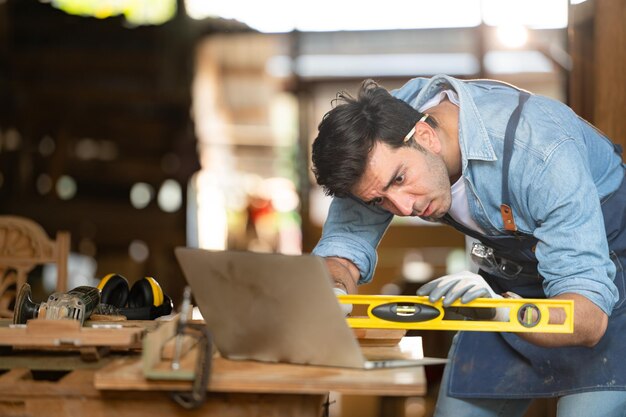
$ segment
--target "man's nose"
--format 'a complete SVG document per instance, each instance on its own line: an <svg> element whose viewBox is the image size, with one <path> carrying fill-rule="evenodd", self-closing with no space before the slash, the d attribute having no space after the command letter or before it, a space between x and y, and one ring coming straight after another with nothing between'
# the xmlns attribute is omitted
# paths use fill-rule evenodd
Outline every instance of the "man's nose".
<svg viewBox="0 0 626 417"><path fill-rule="evenodd" d="M387 198L390 204L392 205L393 209L392 211L396 214L404 216L408 216L412 215L414 211L413 206L413 201L409 196L395 195L388 195Z"/></svg>

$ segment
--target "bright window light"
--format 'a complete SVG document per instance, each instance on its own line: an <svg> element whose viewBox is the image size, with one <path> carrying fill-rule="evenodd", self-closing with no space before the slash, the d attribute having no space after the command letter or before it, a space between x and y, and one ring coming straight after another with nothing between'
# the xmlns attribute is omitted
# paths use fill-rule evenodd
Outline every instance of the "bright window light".
<svg viewBox="0 0 626 417"><path fill-rule="evenodd" d="M190 242L191 246L197 246L201 248L217 250L222 250L226 248L228 236L228 218L226 197L221 186L222 181L219 174L206 170L201 170L192 177L191 184L191 190L193 195L189 207L196 209L190 222L196 225L195 229L188 231L188 235L195 237L195 242Z"/></svg>
<svg viewBox="0 0 626 417"><path fill-rule="evenodd" d="M434 74L450 72L450 68L454 68L454 75L471 75L477 73L479 65L475 56L469 53L448 53L428 54L424 54L344 55L302 55L297 58L295 67L299 76L304 78L311 77L346 77L361 76L365 77L374 76L411 76L415 74Z"/></svg>
<svg viewBox="0 0 626 417"><path fill-rule="evenodd" d="M502 26L506 25L525 26L529 28L539 29L556 28L563 28L567 26L568 14L568 0L482 0L483 15L483 19L486 24L492 26Z"/></svg>
<svg viewBox="0 0 626 417"><path fill-rule="evenodd" d="M528 39L528 31L525 26L519 25L505 25L497 27L497 36L501 43L505 46L511 48L517 48L521 47L525 45Z"/></svg>
<svg viewBox="0 0 626 417"><path fill-rule="evenodd" d="M401 0L386 0L383 6L372 8L364 7L363 2L356 0L319 0L307 2L298 2L291 0L268 0L261 2L253 2L246 0L214 1L199 0L185 0L187 14L194 19L217 17L240 21L259 31L269 33L289 32L295 29L300 31L379 30L460 27L475 27L483 21L488 25L499 26L506 24L524 25L530 28L557 28L566 27L568 0L413 0L409 2Z"/></svg>
<svg viewBox="0 0 626 417"><path fill-rule="evenodd" d="M413 0L409 2L402 0L387 0L384 4L374 7L364 7L363 1L349 0L320 0L305 2L289 0L268 0L261 2L253 2L246 0L214 1L197 0L186 0L186 10L190 17L197 19L216 17L238 20L262 32L289 32L295 29L302 31L374 30L452 27L468 27L477 26L480 22L480 0L440 0L436 2L429 0Z"/></svg>

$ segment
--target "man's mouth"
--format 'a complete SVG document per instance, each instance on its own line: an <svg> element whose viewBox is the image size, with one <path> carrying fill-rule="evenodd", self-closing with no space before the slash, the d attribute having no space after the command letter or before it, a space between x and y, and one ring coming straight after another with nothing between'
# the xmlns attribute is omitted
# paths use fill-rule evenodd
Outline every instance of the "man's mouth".
<svg viewBox="0 0 626 417"><path fill-rule="evenodd" d="M432 202L425 207L420 216L421 217L429 217L431 213L432 209Z"/></svg>

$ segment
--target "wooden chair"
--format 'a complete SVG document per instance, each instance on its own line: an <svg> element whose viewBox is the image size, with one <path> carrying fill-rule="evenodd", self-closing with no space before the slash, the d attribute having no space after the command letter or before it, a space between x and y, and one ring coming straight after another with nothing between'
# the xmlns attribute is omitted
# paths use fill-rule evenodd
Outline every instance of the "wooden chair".
<svg viewBox="0 0 626 417"><path fill-rule="evenodd" d="M36 266L42 264L53 263L57 264L57 279L56 292L67 292L68 259L70 247L70 234L66 231L57 232L55 240L50 239L42 227L32 220L23 217L13 216L0 216L0 317L12 317L13 313L11 305L22 285L26 282L29 272Z"/></svg>

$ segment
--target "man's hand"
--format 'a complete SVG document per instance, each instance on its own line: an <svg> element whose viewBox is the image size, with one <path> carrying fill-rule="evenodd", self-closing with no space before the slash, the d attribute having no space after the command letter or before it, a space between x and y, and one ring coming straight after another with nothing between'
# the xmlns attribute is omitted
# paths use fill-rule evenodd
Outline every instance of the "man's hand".
<svg viewBox="0 0 626 417"><path fill-rule="evenodd" d="M357 283L360 276L360 273L357 267L350 261L344 258L332 257L328 257L324 259L333 281L334 287L342 289L348 294L353 294L357 292Z"/></svg>
<svg viewBox="0 0 626 417"><path fill-rule="evenodd" d="M334 291L336 296L351 294L357 293L357 284L360 274L358 268L350 261L344 258L328 257L330 258L325 258L326 264L333 280ZM342 310L347 317L352 311L352 304L339 304Z"/></svg>
<svg viewBox="0 0 626 417"><path fill-rule="evenodd" d="M579 346L594 347L605 334L608 323L608 316L596 305L584 296L574 293L565 293L552 297L552 299L574 300L574 334L534 333L517 333L519 337L539 346L548 347ZM442 305L446 307L459 298L463 304L480 297L493 298L500 298L479 275L468 272L461 272L436 279L418 288L417 295L428 295L431 302L444 298ZM485 309L467 308L454 308L456 312L470 318L491 319L498 321L509 321L509 308ZM562 323L565 319L563 310L550 308L550 314L549 323ZM490 317L476 316L476 310L490 310ZM503 295L512 298L520 298L516 294L508 292Z"/></svg>
<svg viewBox="0 0 626 417"><path fill-rule="evenodd" d="M487 283L480 275L467 271L444 276L427 283L417 290L417 295L429 295L429 302L435 302L443 298L442 306L448 308L455 301L460 299L461 303L466 304L478 298L503 298L495 293ZM509 308L455 308L450 310L472 319L503 321L509 321Z"/></svg>

